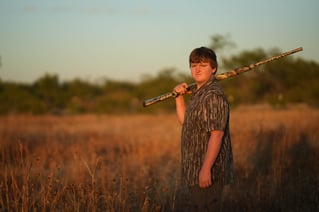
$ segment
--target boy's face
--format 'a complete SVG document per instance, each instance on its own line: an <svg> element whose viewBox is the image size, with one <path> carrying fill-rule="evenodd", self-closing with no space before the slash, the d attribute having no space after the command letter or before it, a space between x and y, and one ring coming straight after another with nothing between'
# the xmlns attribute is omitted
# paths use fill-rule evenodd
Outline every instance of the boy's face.
<svg viewBox="0 0 319 212"><path fill-rule="evenodd" d="M209 62L200 62L196 63L191 63L190 67L192 76L195 81L199 84L201 84L201 85L205 83L209 80L211 79L212 75L216 72L216 68L212 68Z"/></svg>

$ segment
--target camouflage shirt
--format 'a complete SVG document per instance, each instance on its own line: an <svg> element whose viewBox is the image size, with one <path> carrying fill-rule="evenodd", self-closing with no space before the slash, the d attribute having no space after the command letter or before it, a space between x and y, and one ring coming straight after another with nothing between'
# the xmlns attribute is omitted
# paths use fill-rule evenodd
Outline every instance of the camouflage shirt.
<svg viewBox="0 0 319 212"><path fill-rule="evenodd" d="M222 142L219 153L211 170L212 183L227 184L233 182L232 164L233 160L229 124L229 105L227 99L214 77L209 81L198 90L193 91L189 102L186 109L184 121L182 128L181 144L182 164L182 175L183 181L186 185L191 186L198 184L199 178L199 173L203 163L207 149L210 136L212 130L220 130L224 132Z"/></svg>

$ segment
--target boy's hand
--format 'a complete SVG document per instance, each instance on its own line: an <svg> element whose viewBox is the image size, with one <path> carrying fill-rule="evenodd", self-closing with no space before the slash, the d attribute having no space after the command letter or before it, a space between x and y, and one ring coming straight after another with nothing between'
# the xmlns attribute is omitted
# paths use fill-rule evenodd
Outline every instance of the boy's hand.
<svg viewBox="0 0 319 212"><path fill-rule="evenodd" d="M206 188L212 185L211 177L211 173L210 170L202 169L201 168L199 175L199 187L202 188Z"/></svg>
<svg viewBox="0 0 319 212"><path fill-rule="evenodd" d="M174 86L176 87L172 90L179 95L183 95L187 93L190 93L187 88L188 88L188 84L184 82L185 83L182 83L176 86Z"/></svg>

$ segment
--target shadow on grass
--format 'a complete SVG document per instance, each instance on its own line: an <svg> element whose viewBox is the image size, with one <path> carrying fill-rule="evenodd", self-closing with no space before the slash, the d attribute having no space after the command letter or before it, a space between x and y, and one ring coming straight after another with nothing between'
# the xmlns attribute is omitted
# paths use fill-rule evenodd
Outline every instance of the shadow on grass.
<svg viewBox="0 0 319 212"><path fill-rule="evenodd" d="M276 130L260 131L257 135L256 139L257 145L255 151L250 158L253 167L248 172L237 167L236 171L237 175L237 179L236 183L225 191L224 204L224 211L318 211L319 207L319 184L318 173L319 169L318 164L318 153L310 144L309 138L305 133L300 133L299 137L279 154L275 155L276 149L284 147L283 141L285 138L285 129L282 127Z"/></svg>

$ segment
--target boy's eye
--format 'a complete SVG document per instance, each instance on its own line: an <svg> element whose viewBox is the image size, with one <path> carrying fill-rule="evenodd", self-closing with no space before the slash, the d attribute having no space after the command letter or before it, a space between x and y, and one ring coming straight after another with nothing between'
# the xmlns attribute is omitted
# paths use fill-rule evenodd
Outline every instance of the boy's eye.
<svg viewBox="0 0 319 212"><path fill-rule="evenodd" d="M197 65L198 64L191 64L191 68L195 68Z"/></svg>

